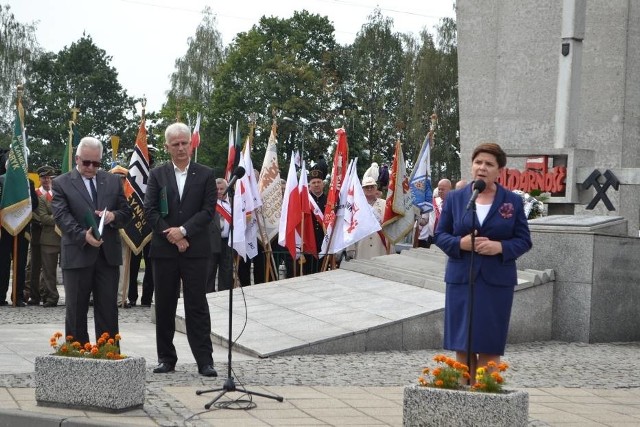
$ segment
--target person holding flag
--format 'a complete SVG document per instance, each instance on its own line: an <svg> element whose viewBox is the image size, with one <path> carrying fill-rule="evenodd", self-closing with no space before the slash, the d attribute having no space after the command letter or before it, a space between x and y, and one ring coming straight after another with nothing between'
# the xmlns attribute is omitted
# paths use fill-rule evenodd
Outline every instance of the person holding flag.
<svg viewBox="0 0 640 427"><path fill-rule="evenodd" d="M348 258L369 260L374 257L389 254L391 246L381 229L369 234L352 245L347 250ZM368 176L363 179L362 184L362 188L367 204L364 208L369 208L373 214L377 222L381 225L384 217L386 204L385 200L377 197L378 189L376 180L372 177Z"/></svg>
<svg viewBox="0 0 640 427"><path fill-rule="evenodd" d="M22 307L26 305L24 298L25 277L28 252L28 242L26 238L26 233L30 228L29 223L32 217L32 209L38 202L34 184L27 176L26 138L24 130L24 112L21 101L22 93L22 86L18 85L17 109L13 137L8 154L2 160L1 164L4 168L4 172L0 177L0 205L2 224L0 235L0 305L7 305L6 298L10 278L11 264L13 259L13 271L12 302L17 307Z"/></svg>
<svg viewBox="0 0 640 427"><path fill-rule="evenodd" d="M319 272L321 270L322 260L320 253L325 235L324 220L324 211L326 207L327 197L324 191L324 180L325 175L321 169L314 169L309 172L308 197L309 212L313 226L313 230L316 246L315 254L305 254L306 260L304 271L305 275ZM302 199L300 203L306 203Z"/></svg>

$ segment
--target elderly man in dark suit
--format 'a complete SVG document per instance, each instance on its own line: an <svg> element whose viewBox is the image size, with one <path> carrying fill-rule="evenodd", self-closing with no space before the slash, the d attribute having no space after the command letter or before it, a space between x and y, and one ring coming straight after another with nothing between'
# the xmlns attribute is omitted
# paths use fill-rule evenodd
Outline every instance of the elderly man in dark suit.
<svg viewBox="0 0 640 427"><path fill-rule="evenodd" d="M182 123L174 123L167 127L165 134L165 147L172 160L151 170L145 195L144 208L146 217L153 230L149 256L151 256L156 298L155 304L156 320L156 340L159 365L154 369L154 373L167 373L175 370L177 355L173 340L175 332L175 317L181 282L184 299L187 337L200 374L212 377L218 375L213 367L212 346L210 335L211 325L206 293L209 260L212 254L209 228L214 215L216 203L216 184L213 169L191 161L192 149L190 139L191 133L189 127Z"/></svg>
<svg viewBox="0 0 640 427"><path fill-rule="evenodd" d="M53 191L52 208L56 224L62 233L61 250L61 263L65 291L66 307L65 332L81 343L89 342L87 327L87 318L90 296L93 292L96 341L105 331L113 337L118 331L117 289L119 274L119 266L122 262L120 237L118 230L131 220L132 214L123 192L123 188L119 178L100 169L103 150L102 142L92 137L85 137L79 143L75 155L76 168L54 179L52 185ZM99 222L104 215L104 227L100 236L95 235L91 225Z"/></svg>

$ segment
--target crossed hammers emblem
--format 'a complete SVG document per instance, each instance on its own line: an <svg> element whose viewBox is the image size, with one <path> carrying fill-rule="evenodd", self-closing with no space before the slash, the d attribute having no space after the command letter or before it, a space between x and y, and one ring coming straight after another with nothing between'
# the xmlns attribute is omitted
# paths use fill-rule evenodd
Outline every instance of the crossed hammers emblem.
<svg viewBox="0 0 640 427"><path fill-rule="evenodd" d="M595 169L582 184L582 188L586 190L593 186L596 192L596 195L586 207L585 209L590 210L594 209L594 208L601 199L609 211L614 211L615 209L606 193L609 187L613 187L617 192L620 183L615 175L611 171L607 169L604 174L601 174L599 170ZM600 185L599 177L604 176L605 180L604 184Z"/></svg>

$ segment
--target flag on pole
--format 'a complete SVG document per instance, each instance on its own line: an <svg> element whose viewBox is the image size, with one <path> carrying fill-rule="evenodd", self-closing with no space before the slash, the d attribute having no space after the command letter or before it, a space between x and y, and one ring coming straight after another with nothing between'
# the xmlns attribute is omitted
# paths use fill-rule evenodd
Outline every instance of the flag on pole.
<svg viewBox="0 0 640 427"><path fill-rule="evenodd" d="M65 148L61 164L61 172L66 173L73 169L74 161L74 149L79 143L80 139L80 135L77 127L77 123L73 121L69 121L69 136L67 144Z"/></svg>
<svg viewBox="0 0 640 427"><path fill-rule="evenodd" d="M327 224L326 233L322 244L321 255L334 254L347 247L344 243L343 221L345 213L348 190L350 186L350 180L352 176L352 170L356 168L357 158L349 162L348 166L345 171L344 178L340 185L339 194L337 197L337 203L335 213L332 209L333 221L326 222L327 214L325 211L325 223ZM335 171L335 163L334 168Z"/></svg>
<svg viewBox="0 0 640 427"><path fill-rule="evenodd" d="M2 196L0 202L0 210L2 210L2 226L13 236L18 235L31 220L32 212L29 183L27 173L28 168L26 157L26 138L24 130L24 111L19 97L16 112L16 116L14 124L14 132L10 147L7 169L3 186Z"/></svg>
<svg viewBox="0 0 640 427"><path fill-rule="evenodd" d="M257 215L257 211L262 205L262 200L259 193L257 183L251 158L251 143L248 136L244 148L240 158L239 165L243 167L247 173L239 180L241 189L241 195L247 216L245 235L246 254L248 258L253 258L258 255L257 238L258 232Z"/></svg>
<svg viewBox="0 0 640 427"><path fill-rule="evenodd" d="M272 128L268 144L260 173L258 185L258 190L263 201L262 210L264 221L264 233L269 241L275 237L278 233L280 218L282 207L282 194L281 181L277 155L277 143L275 125Z"/></svg>
<svg viewBox="0 0 640 427"><path fill-rule="evenodd" d="M297 259L296 230L301 221L300 204L300 199L298 191L298 183L295 166L293 153L292 152L285 191L282 204L282 208L279 226L279 234L278 243L282 246L287 248L293 259Z"/></svg>
<svg viewBox="0 0 640 427"><path fill-rule="evenodd" d="M339 202L339 197L341 186L346 174L349 163L348 156L348 148L346 131L342 128L336 129L337 141L338 139L334 155L330 185L327 195L327 201L324 214L324 223L326 228L335 221L335 213L336 207Z"/></svg>
<svg viewBox="0 0 640 427"><path fill-rule="evenodd" d="M298 191L300 199L301 222L300 231L302 246L302 250L304 253L313 254L317 259L317 249L315 237L315 233L312 216L314 212L313 204L317 209L317 205L310 194L309 195L307 174L305 161L303 159L298 187Z"/></svg>
<svg viewBox="0 0 640 427"><path fill-rule="evenodd" d="M191 138L191 145L193 149L197 149L200 144L200 131L201 115L198 111L197 115L196 124L195 124Z"/></svg>
<svg viewBox="0 0 640 427"><path fill-rule="evenodd" d="M414 199L413 204L419 208L421 213L426 213L433 210L430 160L431 132L429 132L421 148L417 162L411 174L409 185Z"/></svg>
<svg viewBox="0 0 640 427"><path fill-rule="evenodd" d="M385 235L392 243L397 243L409 233L413 228L418 210L413 204L413 197L406 174L406 167L400 140L397 140L395 150L391 171L382 228Z"/></svg>
<svg viewBox="0 0 640 427"><path fill-rule="evenodd" d="M145 124L144 109L142 116L133 152L129 163L128 172L124 182L124 191L126 199L132 209L133 217L124 228L119 230L122 238L134 254L138 255L150 240L152 236L152 230L145 217L143 207L144 198L146 191L150 168L150 161Z"/></svg>
<svg viewBox="0 0 640 427"><path fill-rule="evenodd" d="M225 178L228 182L231 178L232 174L239 162L241 151L242 144L240 135L238 122L237 121L236 126L235 134L234 134L230 125L230 130L228 143L229 145L228 150L228 154L227 163L225 171Z"/></svg>
<svg viewBox="0 0 640 427"><path fill-rule="evenodd" d="M234 188L233 209L234 214L233 217L233 241L229 240L229 246L231 246L242 259L246 261L247 254L246 233L246 218L247 212L242 192L245 191L245 186L243 186L241 180L237 180Z"/></svg>
<svg viewBox="0 0 640 427"><path fill-rule="evenodd" d="M381 226L366 198L359 179L357 175L356 160L353 167L350 171L351 175L348 180L345 204L344 215L342 219L343 241L343 247L335 249L339 250L356 243L371 234L381 230Z"/></svg>

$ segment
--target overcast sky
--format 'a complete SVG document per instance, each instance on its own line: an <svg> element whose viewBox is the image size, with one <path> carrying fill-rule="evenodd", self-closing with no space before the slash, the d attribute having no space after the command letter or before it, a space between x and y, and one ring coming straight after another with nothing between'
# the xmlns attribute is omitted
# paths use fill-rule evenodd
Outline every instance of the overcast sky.
<svg viewBox="0 0 640 427"><path fill-rule="evenodd" d="M37 22L37 39L45 50L56 52L82 37L83 32L91 36L97 46L105 50L119 74L119 81L131 97L147 96L147 111L156 111L161 107L170 86L169 77L174 70L174 61L186 53L187 39L193 35L202 18L202 11L207 4L217 16L218 29L222 35L224 46L228 45L238 32L246 32L264 16L275 16L286 19L292 16L294 10L307 10L327 17L334 24L336 40L342 44L351 43L376 6L381 7L383 15L394 19L394 31L417 34L424 28L432 29L442 17L454 17L453 0L272 0L240 0L234 1L176 0L0 0L0 4L9 4L18 21L24 23Z"/></svg>

